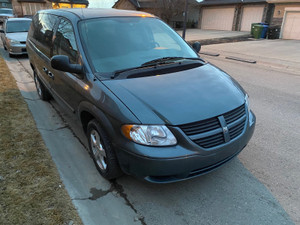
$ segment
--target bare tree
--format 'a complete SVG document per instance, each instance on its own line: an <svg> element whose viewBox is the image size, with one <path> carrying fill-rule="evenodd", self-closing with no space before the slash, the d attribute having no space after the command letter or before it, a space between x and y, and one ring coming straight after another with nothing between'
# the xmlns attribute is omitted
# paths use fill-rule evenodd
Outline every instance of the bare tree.
<svg viewBox="0 0 300 225"><path fill-rule="evenodd" d="M155 1L156 7L156 14L165 21L165 22L170 23L171 19L176 16L181 15L183 15L183 13L185 9L185 0L157 0Z"/></svg>

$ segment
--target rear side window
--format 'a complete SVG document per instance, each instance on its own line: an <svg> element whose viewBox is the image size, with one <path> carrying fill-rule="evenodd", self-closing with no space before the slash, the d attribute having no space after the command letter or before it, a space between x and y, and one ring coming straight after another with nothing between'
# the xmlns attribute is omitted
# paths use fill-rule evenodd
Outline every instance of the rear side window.
<svg viewBox="0 0 300 225"><path fill-rule="evenodd" d="M69 57L71 63L76 64L78 63L78 48L77 48L75 36L74 32L73 27L70 21L66 19L61 19L57 29L53 46L53 55L65 55Z"/></svg>
<svg viewBox="0 0 300 225"><path fill-rule="evenodd" d="M30 36L32 36L31 41L33 41L37 48L49 58L50 58L51 54L52 41L54 29L58 21L58 17L50 14L46 14L42 13L34 16L30 30Z"/></svg>

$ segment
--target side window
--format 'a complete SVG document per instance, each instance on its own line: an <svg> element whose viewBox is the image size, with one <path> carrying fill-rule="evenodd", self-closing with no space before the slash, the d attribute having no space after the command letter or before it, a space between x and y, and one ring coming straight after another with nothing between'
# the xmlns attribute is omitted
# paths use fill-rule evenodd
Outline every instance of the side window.
<svg viewBox="0 0 300 225"><path fill-rule="evenodd" d="M33 18L32 25L32 29L34 29L33 33L33 37L35 44L39 49L42 52L48 57L50 58L51 49L52 45L52 41L54 29L55 26L58 21L58 17L53 15L47 14L42 14L44 13L40 14L39 14Z"/></svg>
<svg viewBox="0 0 300 225"><path fill-rule="evenodd" d="M56 32L53 48L53 55L65 55L69 57L71 63L76 64L78 63L78 52L74 31L72 25L70 21L66 19L61 19Z"/></svg>

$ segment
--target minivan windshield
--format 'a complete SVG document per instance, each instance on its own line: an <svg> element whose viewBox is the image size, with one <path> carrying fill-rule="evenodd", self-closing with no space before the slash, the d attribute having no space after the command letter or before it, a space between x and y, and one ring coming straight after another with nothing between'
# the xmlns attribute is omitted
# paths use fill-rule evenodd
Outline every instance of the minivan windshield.
<svg viewBox="0 0 300 225"><path fill-rule="evenodd" d="M162 58L198 58L198 56L180 36L163 22L157 18L141 17L111 17L109 18L101 18L86 20L80 22L79 29L84 48L96 72L107 73L141 66L150 61Z"/></svg>
<svg viewBox="0 0 300 225"><path fill-rule="evenodd" d="M6 24L6 32L9 33L27 32L28 32L31 22L31 20L24 20L22 21L8 21Z"/></svg>

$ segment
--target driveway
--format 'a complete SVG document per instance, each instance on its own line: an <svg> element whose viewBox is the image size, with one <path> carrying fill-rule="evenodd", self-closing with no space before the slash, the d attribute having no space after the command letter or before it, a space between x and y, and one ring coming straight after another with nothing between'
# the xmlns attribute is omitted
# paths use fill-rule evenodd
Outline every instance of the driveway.
<svg viewBox="0 0 300 225"><path fill-rule="evenodd" d="M257 61L257 64L262 65L267 67L278 68L283 70L287 70L291 72L295 72L295 74L299 74L300 66L300 40L283 40L279 39L275 40L270 40L262 39L260 40L256 40L239 42L223 44L207 45L203 46L201 51L205 52L214 53L219 53L223 58L227 56L233 56L245 59Z"/></svg>
<svg viewBox="0 0 300 225"><path fill-rule="evenodd" d="M240 81L251 97L251 104L257 116L257 129L253 138L240 156L218 170L207 175L191 180L173 184L161 185L147 183L128 176L124 176L111 183L103 179L98 173L87 152L85 137L80 128L76 123L77 119L65 109L57 105L55 101L48 103L38 100L32 80L32 74L26 58L8 59L6 53L1 50L36 121L37 126L56 164L65 185L82 219L85 224L216 224L293 224L291 217L296 223L300 223L299 206L299 183L299 158L296 150L300 147L299 132L299 91L300 81L298 76L287 74L285 70L280 71L231 61L226 61L222 58L205 57L226 70L236 79Z"/></svg>

